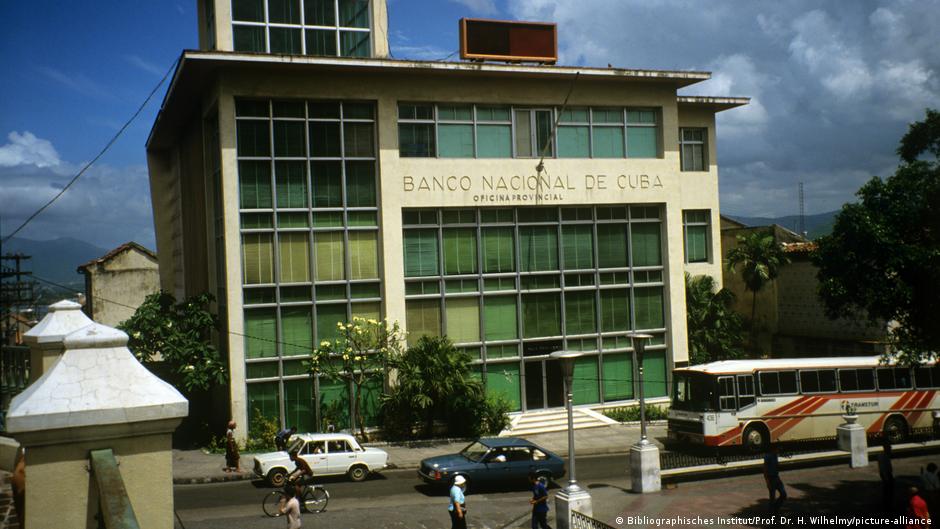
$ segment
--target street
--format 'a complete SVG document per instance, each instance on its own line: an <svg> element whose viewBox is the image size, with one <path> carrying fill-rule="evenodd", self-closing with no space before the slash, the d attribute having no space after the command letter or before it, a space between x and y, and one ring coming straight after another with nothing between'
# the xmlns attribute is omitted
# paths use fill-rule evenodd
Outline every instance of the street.
<svg viewBox="0 0 940 529"><path fill-rule="evenodd" d="M343 478L321 480L332 496L326 512L303 515L305 527L441 528L450 527L446 512L446 490L433 490L422 484L416 477L415 469L386 471L361 483L352 483ZM179 485L174 488L174 500L178 518L177 527L184 529L235 529L272 528L285 526L286 520L269 518L261 511L262 498L273 489L259 482L242 481L237 482L197 485ZM527 501L530 495L524 482L517 485L498 489L470 490L467 498L470 526L480 528L500 528L520 518L528 516L529 508ZM582 486L603 486L628 487L627 454L577 458L577 479ZM566 476L559 485L567 483Z"/></svg>

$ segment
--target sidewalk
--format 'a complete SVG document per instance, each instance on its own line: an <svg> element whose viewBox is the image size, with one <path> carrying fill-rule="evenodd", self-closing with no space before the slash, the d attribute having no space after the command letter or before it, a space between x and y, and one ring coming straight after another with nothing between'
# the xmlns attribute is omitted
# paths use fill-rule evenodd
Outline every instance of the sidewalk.
<svg viewBox="0 0 940 529"><path fill-rule="evenodd" d="M173 450L173 468L174 484L206 483L256 478L252 471L253 453L242 453L240 461L241 473L224 472L224 454L207 454L200 450ZM604 427L575 430L575 447L578 456L598 455L628 452L630 445L639 439L639 426L613 425ZM398 444L377 444L368 446L376 446L389 453L389 469L416 469L423 458L457 452L467 445L468 441L443 442L431 443L419 441L414 443ZM527 436L527 439L563 457L568 456L567 431ZM648 425L649 439L655 440L666 436L666 426L662 425Z"/></svg>

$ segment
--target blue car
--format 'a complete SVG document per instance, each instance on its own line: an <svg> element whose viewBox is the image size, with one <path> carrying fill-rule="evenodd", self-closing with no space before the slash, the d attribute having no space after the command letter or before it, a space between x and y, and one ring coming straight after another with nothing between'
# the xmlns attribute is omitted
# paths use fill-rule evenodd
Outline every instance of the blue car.
<svg viewBox="0 0 940 529"><path fill-rule="evenodd" d="M419 478L432 485L450 486L457 475L463 475L469 484L488 484L514 482L525 483L530 472L534 472L549 481L561 478L565 472L564 461L555 454L524 439L518 438L482 438L470 444L458 453L428 458L421 461L418 471Z"/></svg>

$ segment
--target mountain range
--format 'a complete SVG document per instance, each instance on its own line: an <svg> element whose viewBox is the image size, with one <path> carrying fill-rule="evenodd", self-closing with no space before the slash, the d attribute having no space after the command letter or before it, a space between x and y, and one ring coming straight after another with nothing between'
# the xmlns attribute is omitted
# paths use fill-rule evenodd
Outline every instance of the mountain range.
<svg viewBox="0 0 940 529"><path fill-rule="evenodd" d="M3 243L2 251L4 255L19 253L32 257L22 262L21 268L25 271L30 271L41 285L43 280L79 290L84 290L84 276L76 272L79 266L95 258L105 255L107 250L87 242L72 238L65 237L49 240L40 241L22 238L13 237ZM8 261L3 264L8 267L13 264Z"/></svg>
<svg viewBox="0 0 940 529"><path fill-rule="evenodd" d="M831 233L835 218L839 210L811 215L804 216L804 229L808 238L813 240L821 236ZM747 217L730 214L724 214L724 216L731 218L748 226L767 226L771 224L776 224L799 234L799 215L794 215L779 217Z"/></svg>

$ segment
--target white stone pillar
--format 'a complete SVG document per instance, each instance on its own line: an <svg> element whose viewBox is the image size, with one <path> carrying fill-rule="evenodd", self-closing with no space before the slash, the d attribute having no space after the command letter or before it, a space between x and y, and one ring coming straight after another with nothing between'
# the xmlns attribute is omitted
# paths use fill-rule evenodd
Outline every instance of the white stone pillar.
<svg viewBox="0 0 940 529"><path fill-rule="evenodd" d="M35 326L24 334L24 341L30 348L30 365L29 384L33 383L57 361L64 351L63 341L65 336L75 331L95 323L85 315L80 304L71 301L63 300L50 306L47 315Z"/></svg>
<svg viewBox="0 0 940 529"><path fill-rule="evenodd" d="M869 463L867 447L867 437L864 427L856 423L857 417L837 427L837 445L840 450L850 452L851 456L850 464L850 468L860 468L867 467Z"/></svg>
<svg viewBox="0 0 940 529"><path fill-rule="evenodd" d="M631 490L636 493L644 493L659 492L661 489L661 483L659 450L657 446L651 443L643 445L638 443L631 446L630 453L630 466Z"/></svg>
<svg viewBox="0 0 940 529"><path fill-rule="evenodd" d="M188 401L174 388L154 375L136 360L126 346L128 335L115 329L94 323L69 334L63 339L64 353L39 380L13 399L7 418L8 431L26 448L26 528L91 529L98 527L99 493L89 458L92 451L110 449L115 457L128 499L141 529L168 529L173 527L172 463L171 435L188 411Z"/></svg>

